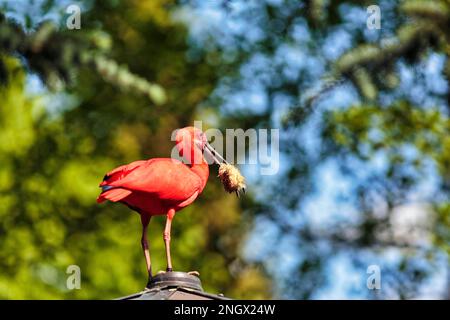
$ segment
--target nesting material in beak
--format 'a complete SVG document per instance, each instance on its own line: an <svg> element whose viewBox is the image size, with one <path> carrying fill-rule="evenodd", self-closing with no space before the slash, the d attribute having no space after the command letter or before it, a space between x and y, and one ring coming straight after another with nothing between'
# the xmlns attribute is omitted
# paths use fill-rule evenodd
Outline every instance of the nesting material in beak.
<svg viewBox="0 0 450 320"><path fill-rule="evenodd" d="M220 165L218 173L226 191L230 193L234 191L239 198L241 191L245 194L246 190L245 179L241 174L239 170L234 166L228 163L222 163Z"/></svg>

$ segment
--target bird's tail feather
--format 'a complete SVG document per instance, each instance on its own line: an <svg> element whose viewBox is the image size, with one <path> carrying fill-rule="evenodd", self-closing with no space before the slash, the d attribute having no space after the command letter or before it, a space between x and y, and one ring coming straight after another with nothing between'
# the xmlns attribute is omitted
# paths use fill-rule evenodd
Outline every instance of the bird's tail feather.
<svg viewBox="0 0 450 320"><path fill-rule="evenodd" d="M101 193L97 199L97 203L101 203L107 200L114 202L120 201L132 193L131 191L126 189L120 188L112 188L114 189L109 189Z"/></svg>

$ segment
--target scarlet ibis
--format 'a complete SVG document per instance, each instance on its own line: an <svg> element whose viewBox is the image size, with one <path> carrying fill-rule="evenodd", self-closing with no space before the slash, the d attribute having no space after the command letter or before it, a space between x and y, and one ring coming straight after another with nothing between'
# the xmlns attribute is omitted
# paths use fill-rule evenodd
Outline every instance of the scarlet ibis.
<svg viewBox="0 0 450 320"><path fill-rule="evenodd" d="M202 154L206 151L215 163L229 166L228 162L218 153L214 149L207 141L206 135L199 128L188 127L177 130L176 139L176 145L180 155L184 158L186 163L170 158L158 158L137 161L118 167L106 174L100 185L102 189L101 193L97 199L98 204L106 200L123 203L140 214L142 225L142 232L141 243L146 263L148 275L152 278L151 262L147 234L147 229L151 217L155 215L166 215L166 222L163 237L165 244L167 264L167 272L173 271L170 252L171 224L176 212L189 205L199 196L205 187L209 176L209 168L208 163ZM233 189L238 195L240 191L245 191L245 185L241 184Z"/></svg>

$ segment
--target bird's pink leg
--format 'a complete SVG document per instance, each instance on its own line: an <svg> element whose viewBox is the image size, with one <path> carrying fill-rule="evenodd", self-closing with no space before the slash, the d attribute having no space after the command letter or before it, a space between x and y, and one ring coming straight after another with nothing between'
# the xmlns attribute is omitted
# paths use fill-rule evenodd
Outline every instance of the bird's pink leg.
<svg viewBox="0 0 450 320"><path fill-rule="evenodd" d="M147 270L149 278L150 280L152 277L151 260L150 258L149 247L147 239L147 228L149 224L151 216L141 213L141 220L143 227L141 241L142 246L146 263Z"/></svg>
<svg viewBox="0 0 450 320"><path fill-rule="evenodd" d="M167 214L167 216L165 228L164 232L163 237L165 243L167 262L167 271L169 272L173 271L172 266L170 250L171 229L171 223L173 218L175 214L175 210L174 209L170 209Z"/></svg>

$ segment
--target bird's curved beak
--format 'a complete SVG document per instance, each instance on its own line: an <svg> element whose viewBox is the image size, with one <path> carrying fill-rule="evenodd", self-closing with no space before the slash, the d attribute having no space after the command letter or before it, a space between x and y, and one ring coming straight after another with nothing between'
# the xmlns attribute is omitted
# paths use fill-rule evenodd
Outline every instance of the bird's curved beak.
<svg viewBox="0 0 450 320"><path fill-rule="evenodd" d="M218 153L207 141L204 146L204 151L213 159L215 163L220 164L222 163L229 164L220 153Z"/></svg>

